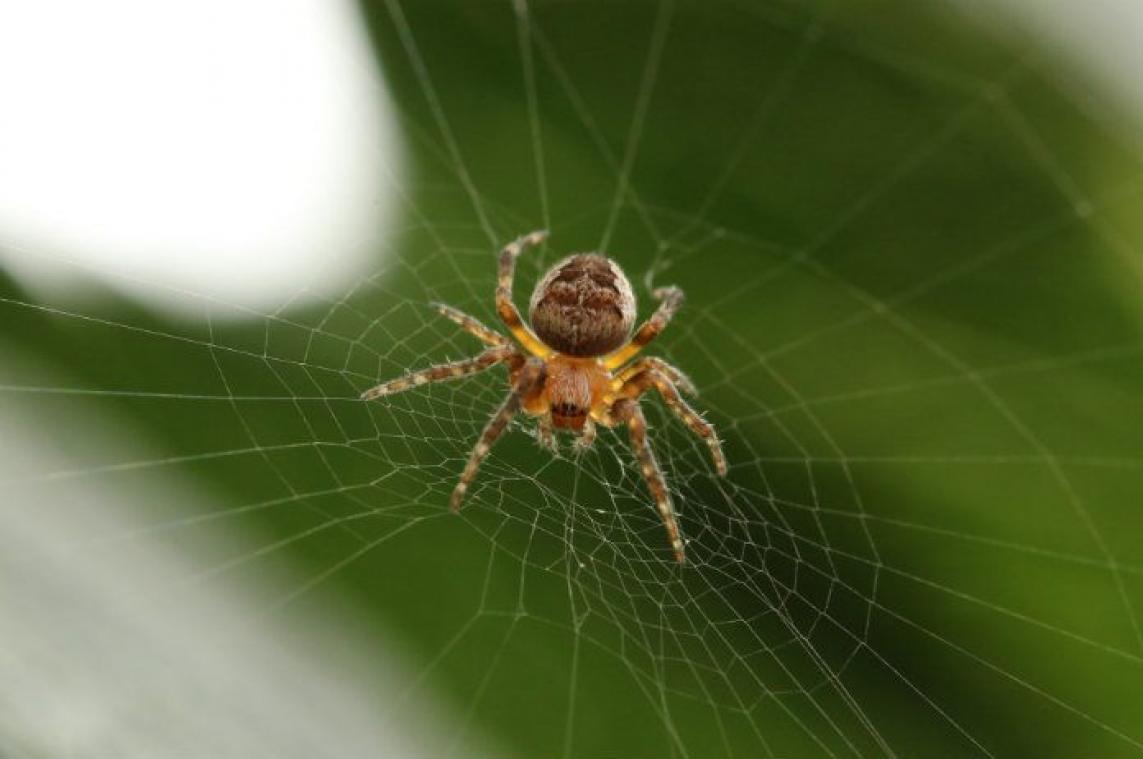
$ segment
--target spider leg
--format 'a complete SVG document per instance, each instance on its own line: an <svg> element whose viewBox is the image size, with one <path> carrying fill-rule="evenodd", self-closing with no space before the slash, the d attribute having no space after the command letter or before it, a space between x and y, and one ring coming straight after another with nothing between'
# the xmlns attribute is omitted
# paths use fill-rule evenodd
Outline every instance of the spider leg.
<svg viewBox="0 0 1143 759"><path fill-rule="evenodd" d="M642 324L628 343L606 358L604 364L607 369L614 370L624 365L636 355L649 343L663 331L683 302L684 297L682 289L672 286L653 290L653 296L660 301L659 307L647 321Z"/></svg>
<svg viewBox="0 0 1143 759"><path fill-rule="evenodd" d="M510 344L508 339L492 330L475 318L459 310L445 304L435 302L430 304L436 311L458 325L467 332L471 334L481 341L491 346L501 346Z"/></svg>
<svg viewBox="0 0 1143 759"><path fill-rule="evenodd" d="M585 422L582 430L579 436L575 439L574 445L578 451L586 451L592 447L596 438L596 425L593 419L589 418Z"/></svg>
<svg viewBox="0 0 1143 759"><path fill-rule="evenodd" d="M367 401L404 391L411 388L434 382L455 379L476 373L520 355L513 346L504 345L489 349L473 358L429 367L380 384L362 393L361 399Z"/></svg>
<svg viewBox="0 0 1143 759"><path fill-rule="evenodd" d="M612 413L615 421L627 424L632 446L639 461L642 473L652 494L670 541L676 561L680 564L685 563L685 552L672 501L664 477L648 441L646 420L637 400L631 399L621 399L612 406Z"/></svg>
<svg viewBox="0 0 1143 759"><path fill-rule="evenodd" d="M496 303L498 314L512 334L529 353L544 359L552 353L539 339L523 321L513 299L512 290L516 259L526 247L540 244L549 234L545 231L535 231L516 240L504 247L500 254L498 286L496 292Z"/></svg>
<svg viewBox="0 0 1143 759"><path fill-rule="evenodd" d="M657 370L664 375L680 390L684 393L692 396L697 395L697 389L690 378L679 369L659 357L644 357L621 370L612 384L615 390L620 390L625 383L639 373L649 369Z"/></svg>
<svg viewBox="0 0 1143 759"><path fill-rule="evenodd" d="M559 449L558 442L556 438L550 414L546 414L538 418L536 432L537 441L541 447L553 453L558 453Z"/></svg>
<svg viewBox="0 0 1143 759"><path fill-rule="evenodd" d="M478 473L479 467L491 450L492 446L507 428L508 424L521 407L524 397L542 387L544 375L543 363L533 358L523 368L508 396L486 425L473 449L450 499L450 509L454 512L459 511L465 494Z"/></svg>
<svg viewBox="0 0 1143 759"><path fill-rule="evenodd" d="M720 476L726 476L728 471L727 461L714 427L708 422L684 400L670 379L656 368L650 368L634 376L628 380L620 391L623 396L635 399L652 387L656 389L670 410L689 427L692 432L705 441L709 449L715 466Z"/></svg>

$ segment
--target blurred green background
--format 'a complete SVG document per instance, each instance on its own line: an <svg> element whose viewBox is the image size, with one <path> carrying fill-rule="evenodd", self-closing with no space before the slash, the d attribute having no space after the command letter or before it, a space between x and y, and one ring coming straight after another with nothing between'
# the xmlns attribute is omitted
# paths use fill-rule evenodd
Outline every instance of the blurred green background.
<svg viewBox="0 0 1143 759"><path fill-rule="evenodd" d="M5 399L59 427L85 408L116 413L147 433L156 467L126 468L85 446L74 452L95 479L130 491L141 471L158 467L198 481L218 511L187 515L157 503L140 540L170 547L226 530L255 536L261 550L219 551L206 585L290 567L298 582L250 614L307 620L327 598L350 598L361 634L402 648L416 678L377 689L432 693L460 715L450 740L458 757L487 740L518 757L968 756L1113 757L1143 754L1143 512L1143 371L1137 242L1140 172L1135 148L1058 86L1058 61L1029 44L965 21L941 3L879 2L532 2L522 16L511 2L365 2L362 8L412 156L402 225L377 246L377 271L338 300L236 320L215 302L202 322L170 322L120 300L57 311L0 276L0 342L57 370L64 386L100 393L11 394ZM567 251L604 248L630 272L646 312L649 283L684 287L688 305L653 349L692 375L731 460L730 478L717 481L699 444L649 400L654 443L676 493L693 563L679 572L622 436L604 433L592 453L551 459L519 425L494 450L460 518L446 514L447 497L477 433L506 390L502 371L365 405L355 399L371 382L478 349L425 305L444 300L493 324L494 252L504 240L550 226L550 244L520 263L520 303L542 269ZM9 363L2 383L27 385L27 370Z"/></svg>

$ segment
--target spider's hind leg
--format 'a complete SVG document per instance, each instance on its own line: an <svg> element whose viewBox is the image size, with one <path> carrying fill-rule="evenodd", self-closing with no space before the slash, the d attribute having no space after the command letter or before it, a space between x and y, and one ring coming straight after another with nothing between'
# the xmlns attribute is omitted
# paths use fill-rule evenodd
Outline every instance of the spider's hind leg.
<svg viewBox="0 0 1143 759"><path fill-rule="evenodd" d="M508 339L490 329L477 319L453 307L443 303L434 302L429 305L443 316L458 325L464 330L486 344L492 346L501 346L510 344Z"/></svg>
<svg viewBox="0 0 1143 759"><path fill-rule="evenodd" d="M616 351L605 359L606 368L613 370L622 366L633 358L665 329L684 301L683 291L677 287L669 286L654 290L652 294L660 303L656 311L636 331L628 343Z"/></svg>
<svg viewBox="0 0 1143 759"><path fill-rule="evenodd" d="M496 292L496 305L498 314L512 334L529 353L541 357L547 357L551 352L523 321L519 311L513 301L513 284L516 260L525 248L541 244L548 236L548 232L542 230L533 232L514 241L503 248L500 255L498 273L498 284Z"/></svg>

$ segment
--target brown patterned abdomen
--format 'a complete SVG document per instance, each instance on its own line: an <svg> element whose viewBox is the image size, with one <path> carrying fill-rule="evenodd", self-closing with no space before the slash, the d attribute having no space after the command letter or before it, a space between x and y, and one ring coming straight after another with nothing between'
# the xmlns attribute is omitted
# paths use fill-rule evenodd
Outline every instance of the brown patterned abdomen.
<svg viewBox="0 0 1143 759"><path fill-rule="evenodd" d="M629 338L635 319L635 299L629 282L620 268L607 258L594 254L577 254L564 259L551 268L537 286L531 299L530 314L533 329L544 343L559 352L574 356L596 356L608 353L618 348Z"/></svg>

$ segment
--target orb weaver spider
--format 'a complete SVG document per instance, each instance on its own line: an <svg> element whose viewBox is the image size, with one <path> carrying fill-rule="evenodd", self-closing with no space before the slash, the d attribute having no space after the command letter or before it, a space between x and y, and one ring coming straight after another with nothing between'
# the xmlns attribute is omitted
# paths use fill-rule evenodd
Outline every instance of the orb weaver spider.
<svg viewBox="0 0 1143 759"><path fill-rule="evenodd" d="M694 396L695 385L678 369L656 356L632 360L666 327L684 300L682 291L676 287L657 288L652 294L660 303L654 314L633 333L637 304L628 278L614 261L598 253L572 254L553 265L536 285L530 301L530 326L523 321L512 295L516 259L528 247L544 242L548 232L537 230L507 245L500 253L496 308L516 343L463 312L443 304L435 304L437 311L490 347L476 357L417 370L369 389L360 397L367 401L426 384L468 376L501 364L508 365L510 393L485 426L452 493L450 508L457 512L482 463L515 414L521 411L538 419L537 437L543 446L556 451L555 430L569 430L579 435L575 445L585 449L594 443L597 424L610 428L626 424L633 448L664 525L677 563L685 563L685 551L670 493L647 436L647 423L638 399L654 388L670 410L707 444L720 476L727 475L727 463L715 430L683 398L679 390Z"/></svg>

